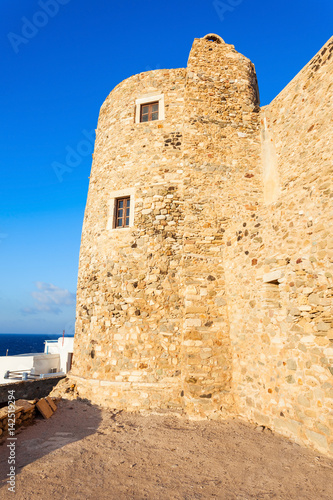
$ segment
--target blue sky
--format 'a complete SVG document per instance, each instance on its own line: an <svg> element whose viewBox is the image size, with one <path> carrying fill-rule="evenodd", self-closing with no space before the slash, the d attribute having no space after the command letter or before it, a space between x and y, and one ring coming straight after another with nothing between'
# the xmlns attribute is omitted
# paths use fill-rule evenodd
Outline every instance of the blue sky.
<svg viewBox="0 0 333 500"><path fill-rule="evenodd" d="M113 87L132 74L159 68L185 67L193 39L214 31L252 60L256 66L262 104L268 104L315 54L332 34L333 5L331 0L283 0L275 1L243 0L173 0L163 1L49 0L0 0L0 41L1 61L0 98L1 108L0 135L2 142L0 198L0 333L59 333L65 328L68 333L73 331L75 315L75 298L81 230L91 165L93 133L97 125L99 109Z"/></svg>

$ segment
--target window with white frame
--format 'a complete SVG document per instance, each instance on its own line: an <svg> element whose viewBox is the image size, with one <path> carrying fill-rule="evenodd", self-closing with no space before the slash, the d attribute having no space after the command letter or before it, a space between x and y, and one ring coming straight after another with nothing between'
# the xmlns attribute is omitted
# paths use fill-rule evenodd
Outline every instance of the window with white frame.
<svg viewBox="0 0 333 500"><path fill-rule="evenodd" d="M115 191L110 193L109 204L109 210L107 226L107 230L119 230L129 228L134 225L134 198L135 188L122 189L124 190Z"/></svg>
<svg viewBox="0 0 333 500"><path fill-rule="evenodd" d="M147 94L135 100L135 123L145 123L150 121L154 121L161 120L165 119L164 100L164 94Z"/></svg>

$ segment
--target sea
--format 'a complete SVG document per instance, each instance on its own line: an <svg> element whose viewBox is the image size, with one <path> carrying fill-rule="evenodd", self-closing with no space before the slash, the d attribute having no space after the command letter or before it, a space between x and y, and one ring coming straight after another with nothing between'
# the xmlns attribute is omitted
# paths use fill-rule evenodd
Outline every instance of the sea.
<svg viewBox="0 0 333 500"><path fill-rule="evenodd" d="M5 356L8 349L8 355L14 355L28 353L39 353L44 352L44 340L56 340L60 337L62 337L62 334L19 334L21 333L14 334L10 334L2 333L0 336L0 356ZM72 335L64 334L67 337L74 336Z"/></svg>

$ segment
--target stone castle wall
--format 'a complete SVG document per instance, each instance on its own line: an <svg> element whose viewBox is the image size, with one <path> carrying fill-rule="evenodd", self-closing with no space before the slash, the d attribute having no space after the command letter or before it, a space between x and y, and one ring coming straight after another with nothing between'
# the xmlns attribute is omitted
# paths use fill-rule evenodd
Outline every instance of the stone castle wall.
<svg viewBox="0 0 333 500"><path fill-rule="evenodd" d="M226 232L227 244L224 251L233 363L233 390L241 414L325 453L332 453L333 409L333 247L332 122L333 104L332 93L333 69L332 62L333 40L331 39L318 54L270 104L262 110L262 131L263 151L270 147L271 153L264 156L263 171L270 172L265 182L274 181L276 185L268 189L268 201L273 192L276 201L255 211L251 218L241 220Z"/></svg>
<svg viewBox="0 0 333 500"><path fill-rule="evenodd" d="M253 63L219 39L195 39L187 69L154 71L129 78L113 90L101 109L81 245L75 354L73 374L79 377L89 396L127 408L177 407L204 416L211 412L230 409L233 404L231 389L232 367L222 254L224 230L239 210L246 211L262 198L260 187L260 133L257 83ZM153 97L156 92L164 96L165 118L155 122L135 123L135 102ZM116 196L131 194L134 208L132 228L112 229L112 206ZM236 192L231 194L231 185L238 184ZM221 203L221 188L227 194Z"/></svg>
<svg viewBox="0 0 333 500"><path fill-rule="evenodd" d="M332 452L332 277L332 244L331 151L329 139L332 133L331 40L273 102L260 110L257 82L253 63L215 35L195 40L186 69L153 71L130 77L113 90L101 108L81 244L73 375L82 396L110 406L128 409L172 408L203 417L226 415L232 412L263 424L327 453ZM155 122L135 123L135 104L138 99L150 99L163 94L165 118ZM112 229L114 198L130 194L133 210L131 228Z"/></svg>

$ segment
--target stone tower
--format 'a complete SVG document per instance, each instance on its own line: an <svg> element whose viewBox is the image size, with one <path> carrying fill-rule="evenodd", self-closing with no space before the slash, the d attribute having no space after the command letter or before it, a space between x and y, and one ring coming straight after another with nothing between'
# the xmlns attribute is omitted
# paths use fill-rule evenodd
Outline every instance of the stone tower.
<svg viewBox="0 0 333 500"><path fill-rule="evenodd" d="M101 107L83 229L79 270L73 376L80 395L100 404L125 409L175 409L197 418L223 416L234 413L284 434L297 442L333 456L333 229L332 190L333 38L319 52L270 104L260 109L257 80L253 64L214 33L194 40L186 69L157 70L133 76L116 86Z"/></svg>
<svg viewBox="0 0 333 500"><path fill-rule="evenodd" d="M259 162L260 154L259 104L257 80L253 64L217 35L208 35L194 41L186 69L160 70L135 75L118 85L110 94L101 108L82 237L79 275L75 359L73 373L83 378L85 386L92 389L98 384L105 389L96 396L113 405L128 408L178 407L202 414L232 406L231 387L231 358L222 255L223 233L230 222L261 199ZM115 227L117 199L129 199L127 227ZM159 114L157 120L141 121L141 107L155 102Z"/></svg>

